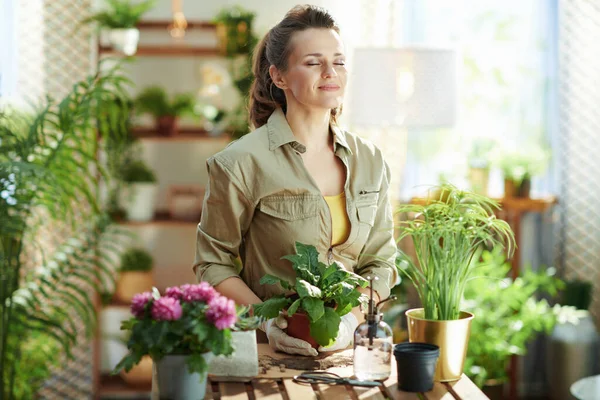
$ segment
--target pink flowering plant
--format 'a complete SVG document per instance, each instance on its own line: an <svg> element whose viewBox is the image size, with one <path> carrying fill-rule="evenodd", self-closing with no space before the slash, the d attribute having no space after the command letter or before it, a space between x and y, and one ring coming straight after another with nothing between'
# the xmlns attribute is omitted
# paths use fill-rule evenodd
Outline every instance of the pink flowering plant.
<svg viewBox="0 0 600 400"><path fill-rule="evenodd" d="M206 372L207 367L202 354L208 352L218 355L230 355L233 351L231 340L231 330L237 322L237 311L234 301L221 295L205 281L199 284L187 284L177 287L168 287L162 296L156 287L152 291L135 295L131 304L131 311L134 317L122 323L121 329L131 331L127 345L130 352L116 365L114 374L123 369L128 371L141 360L144 355L149 355L155 362L168 355L187 355L187 365L190 373L196 372L202 374Z"/></svg>

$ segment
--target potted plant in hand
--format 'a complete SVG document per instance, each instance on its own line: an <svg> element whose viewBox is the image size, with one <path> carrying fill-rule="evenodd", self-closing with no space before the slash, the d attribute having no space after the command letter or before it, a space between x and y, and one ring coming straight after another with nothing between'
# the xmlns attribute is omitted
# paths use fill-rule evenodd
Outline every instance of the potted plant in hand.
<svg viewBox="0 0 600 400"><path fill-rule="evenodd" d="M254 305L254 314L268 319L277 317L281 311L285 311L285 315L288 321L287 334L306 341L316 349L320 346L329 346L335 339L338 333L341 317L350 312L355 307L362 303L366 303L368 298L357 290L357 287L367 287L368 281L360 276L345 269L337 263L326 265L318 260L319 254L314 246L296 242L296 254L284 256L283 258L290 261L296 274L296 282L290 282L268 274L261 278L260 284L278 284L288 293L274 296L262 303Z"/></svg>
<svg viewBox="0 0 600 400"><path fill-rule="evenodd" d="M483 251L480 259L474 261L477 277L467 283L464 294L463 309L476 315L471 324L471 338L469 344L469 350L465 363L464 372L492 399L504 399L503 390L504 384L508 379L507 371L511 355L526 355L528 342L534 338L537 333L550 332L556 321L551 308L545 299L537 300L537 295L542 294L556 295L558 289L562 286L562 282L554 276L555 270L551 268L534 271L528 268L514 281L508 275L511 269L501 248L494 248L493 251Z"/></svg>
<svg viewBox="0 0 600 400"><path fill-rule="evenodd" d="M142 222L148 221L153 218L155 211L155 201L158 188L155 174L142 160L136 159L131 159L124 162L121 168L121 179L128 184L128 189L126 205L126 214L128 220Z"/></svg>
<svg viewBox="0 0 600 400"><path fill-rule="evenodd" d="M152 256L146 250L139 248L129 248L121 256L121 262L119 270L119 275L116 283L115 296L120 302L130 302L136 294L143 292L150 291L153 286L153 274L152 276L153 261Z"/></svg>
<svg viewBox="0 0 600 400"><path fill-rule="evenodd" d="M85 19L82 23L97 22L99 27L109 29L109 41L113 48L129 56L134 55L137 50L137 46L139 39L139 31L136 26L140 20L142 15L151 9L155 5L155 0L148 0L137 3L130 0L107 0L108 9L97 13Z"/></svg>
<svg viewBox="0 0 600 400"><path fill-rule="evenodd" d="M450 184L440 185L440 200L433 200L424 205L404 205L399 207L398 212L409 214L408 219L397 221L400 230L399 239L410 238L414 245L416 257L414 261L402 253L397 257L396 264L400 272L410 279L415 287L424 308L407 310L406 314L409 328L409 341L430 343L441 347L435 375L436 381L449 381L458 380L461 376L469 338L469 327L473 314L461 310L460 303L467 283L473 272L473 259L483 244L502 246L507 246L510 255L514 250L514 234L507 223L495 217L493 210L499 208L496 202L484 196L460 190Z"/></svg>
<svg viewBox="0 0 600 400"><path fill-rule="evenodd" d="M186 93L175 94L170 100L163 88L156 86L151 86L144 89L135 99L135 109L138 114L148 113L155 118L156 128L159 134L167 136L172 136L176 134L178 118L184 115L193 115L194 112L195 102L193 95Z"/></svg>
<svg viewBox="0 0 600 400"><path fill-rule="evenodd" d="M230 329L234 326L237 318L235 305L233 301L221 295L209 284L203 282L199 284L187 284L177 287L168 287L162 296L157 289L136 295L131 304L131 310L134 317L122 323L122 329L130 331L131 335L127 344L130 353L120 361L113 373L117 373L123 369L127 371L140 362L144 356L149 355L153 361L153 398L172 398L184 400L203 398L205 394L208 366L213 355L230 355L233 351Z"/></svg>

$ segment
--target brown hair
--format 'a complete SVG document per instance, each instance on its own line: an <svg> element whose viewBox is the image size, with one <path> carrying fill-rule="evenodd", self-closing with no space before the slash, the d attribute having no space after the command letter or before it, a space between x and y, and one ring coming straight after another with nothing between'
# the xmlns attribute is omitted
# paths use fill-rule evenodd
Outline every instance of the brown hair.
<svg viewBox="0 0 600 400"><path fill-rule="evenodd" d="M293 34L310 28L332 29L339 34L339 27L331 15L323 8L311 5L299 5L290 10L286 15L283 20L270 30L259 43L254 50L253 59L253 69L254 80L251 87L249 105L250 113L249 117L251 126L255 129L265 124L270 116L277 107L281 107L285 113L287 106L284 92L273 83L269 73L269 68L271 64L284 73L287 68L288 60L291 50L290 42ZM334 123L337 115L341 112L341 106L331 110L331 117Z"/></svg>

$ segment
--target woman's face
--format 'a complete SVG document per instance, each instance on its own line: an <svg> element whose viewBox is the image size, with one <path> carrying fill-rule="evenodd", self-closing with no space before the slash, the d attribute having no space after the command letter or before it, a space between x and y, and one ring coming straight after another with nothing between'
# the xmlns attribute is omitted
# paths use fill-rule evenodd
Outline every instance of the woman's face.
<svg viewBox="0 0 600 400"><path fill-rule="evenodd" d="M330 29L321 29L312 28L294 33L291 42L292 50L288 62L288 67L285 72L279 73L271 66L272 71L275 75L274 83L285 91L288 104L293 101L312 108L333 109L342 104L347 78L344 50L343 44L337 32Z"/></svg>

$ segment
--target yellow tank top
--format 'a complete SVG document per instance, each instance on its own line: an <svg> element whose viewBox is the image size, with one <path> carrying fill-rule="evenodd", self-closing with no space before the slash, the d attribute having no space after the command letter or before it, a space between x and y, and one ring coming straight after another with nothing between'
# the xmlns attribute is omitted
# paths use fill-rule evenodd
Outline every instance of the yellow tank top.
<svg viewBox="0 0 600 400"><path fill-rule="evenodd" d="M332 220L332 241L331 245L335 246L345 242L349 235L350 231L350 223L346 209L346 199L345 194L343 191L341 194L334 196L324 196L325 199L329 207Z"/></svg>

